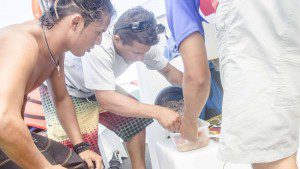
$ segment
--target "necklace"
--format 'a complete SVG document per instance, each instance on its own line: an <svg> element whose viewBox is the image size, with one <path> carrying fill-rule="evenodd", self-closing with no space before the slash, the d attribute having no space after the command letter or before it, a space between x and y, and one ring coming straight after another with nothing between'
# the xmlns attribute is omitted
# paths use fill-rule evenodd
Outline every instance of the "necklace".
<svg viewBox="0 0 300 169"><path fill-rule="evenodd" d="M43 25L42 24L42 29L44 38L46 43L47 48L52 60L55 64L58 72L59 77L60 75L60 69L59 60L55 60L53 55L50 49L46 36Z"/></svg>

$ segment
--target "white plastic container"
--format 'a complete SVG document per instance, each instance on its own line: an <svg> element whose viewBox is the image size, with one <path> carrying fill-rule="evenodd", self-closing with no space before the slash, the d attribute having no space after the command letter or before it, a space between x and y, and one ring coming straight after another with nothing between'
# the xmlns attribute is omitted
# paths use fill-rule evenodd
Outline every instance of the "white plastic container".
<svg viewBox="0 0 300 169"><path fill-rule="evenodd" d="M209 127L209 123L203 120L199 119L198 124L198 140L195 142L190 142L187 140L182 138L180 133L170 133L171 138L174 144L178 151L183 152L189 151L203 147L204 147L208 144L210 140L209 136L209 132L208 127Z"/></svg>

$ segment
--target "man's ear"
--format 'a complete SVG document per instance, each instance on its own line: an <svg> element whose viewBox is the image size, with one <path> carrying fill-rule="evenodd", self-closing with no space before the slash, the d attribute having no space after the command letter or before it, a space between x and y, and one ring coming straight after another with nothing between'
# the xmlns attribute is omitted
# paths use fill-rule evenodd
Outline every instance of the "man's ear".
<svg viewBox="0 0 300 169"><path fill-rule="evenodd" d="M118 42L122 41L120 40L122 39L118 36L120 35L113 35L113 39Z"/></svg>
<svg viewBox="0 0 300 169"><path fill-rule="evenodd" d="M74 14L72 17L71 15L70 26L73 31L83 30L82 29L81 27L84 27L84 20L82 16L78 14Z"/></svg>
<svg viewBox="0 0 300 169"><path fill-rule="evenodd" d="M120 44L120 45L124 45L122 40L119 35L113 35L113 37L114 41Z"/></svg>

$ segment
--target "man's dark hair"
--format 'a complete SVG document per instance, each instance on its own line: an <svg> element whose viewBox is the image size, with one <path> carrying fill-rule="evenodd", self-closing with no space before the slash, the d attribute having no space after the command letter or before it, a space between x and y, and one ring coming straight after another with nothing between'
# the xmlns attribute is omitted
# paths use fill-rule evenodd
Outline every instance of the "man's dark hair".
<svg viewBox="0 0 300 169"><path fill-rule="evenodd" d="M115 11L112 4L111 4L110 0L50 0L50 8L46 10L43 14L40 19L41 24L45 26L49 29L50 29L63 18L74 13L78 13L83 17L85 21L84 26L87 26L90 22L95 21L102 21L103 17L103 16L108 15L110 19L114 16L115 12Z"/></svg>
<svg viewBox="0 0 300 169"><path fill-rule="evenodd" d="M128 10L120 16L116 23L115 22L113 33L114 31L114 35L118 35L122 41L123 45L128 44L126 45L131 45L135 41L142 44L151 46L156 45L159 41L157 31L156 32L157 24L153 13L148 11L141 7L136 7ZM146 21L148 22L150 26L146 29L142 31L135 31L129 28L123 28L125 27L136 22L143 22L141 21Z"/></svg>

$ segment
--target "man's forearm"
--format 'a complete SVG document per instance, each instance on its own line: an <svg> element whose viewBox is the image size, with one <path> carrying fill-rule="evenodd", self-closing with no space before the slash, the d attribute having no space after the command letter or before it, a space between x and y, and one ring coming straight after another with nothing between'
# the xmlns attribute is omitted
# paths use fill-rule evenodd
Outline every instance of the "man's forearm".
<svg viewBox="0 0 300 169"><path fill-rule="evenodd" d="M185 102L185 113L185 118L190 119L197 119L199 116L202 110L205 105L207 99L209 95L210 85L210 81L208 80L203 80L205 81L198 83L200 82L189 80L188 81L185 77L183 83L183 87Z"/></svg>
<svg viewBox="0 0 300 169"><path fill-rule="evenodd" d="M148 118L156 118L157 114L159 111L159 106L140 103L140 102L132 98L116 92L114 91L101 91L103 92L99 95L96 94L97 98L100 102L101 107L106 110L113 113L123 116L131 117Z"/></svg>
<svg viewBox="0 0 300 169"><path fill-rule="evenodd" d="M17 117L5 117L5 119L2 118L0 122L0 148L5 152L8 157L21 167L25 169L39 168L42 169L47 168L51 166L49 162L46 159L39 151L33 142L32 138L26 125L22 119Z"/></svg>
<svg viewBox="0 0 300 169"><path fill-rule="evenodd" d="M173 85L175 85L182 86L183 80L183 73L178 70L174 71L169 72L168 77L167 75L167 80Z"/></svg>
<svg viewBox="0 0 300 169"><path fill-rule="evenodd" d="M177 69L172 65L169 62L163 69L159 70L158 70L168 81L170 83L174 85L176 85L181 86L183 81L183 73Z"/></svg>
<svg viewBox="0 0 300 169"><path fill-rule="evenodd" d="M63 100L56 102L56 110L57 116L64 130L68 136L71 141L74 145L79 143L83 142L83 139L80 130L77 118L75 111L75 109L70 97L68 96L66 96Z"/></svg>
<svg viewBox="0 0 300 169"><path fill-rule="evenodd" d="M181 53L184 65L184 71L183 88L185 103L185 111L184 118L188 118L190 120L196 120L199 116L199 115L205 104L209 94L210 88L210 73L209 71L203 37L197 32L195 32L189 36L180 44L179 49Z"/></svg>

